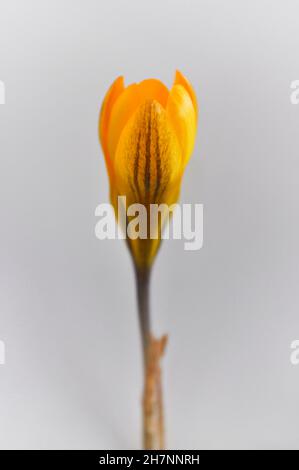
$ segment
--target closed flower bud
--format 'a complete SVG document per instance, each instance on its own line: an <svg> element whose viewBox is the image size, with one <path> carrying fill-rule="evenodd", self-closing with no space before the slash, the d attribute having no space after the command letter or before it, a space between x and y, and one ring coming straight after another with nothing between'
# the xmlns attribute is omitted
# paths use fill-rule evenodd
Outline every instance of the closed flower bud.
<svg viewBox="0 0 299 470"><path fill-rule="evenodd" d="M165 204L169 206L177 202L179 195L181 182L184 170L193 150L196 132L197 116L197 108L195 94L189 82L181 73L177 71L174 84L170 92L160 81L153 79L145 80L139 84L132 84L125 89L122 76L118 78L108 90L101 109L99 130L101 143L105 157L110 183L110 197L118 218L118 196L126 196L127 206L136 203L143 204L147 210L147 218L149 217L151 204ZM157 227L157 239L151 239L148 228L147 238L128 239L128 244L134 260L137 266L142 269L150 266L154 258L160 243L163 220ZM126 224L131 220L127 217Z"/></svg>

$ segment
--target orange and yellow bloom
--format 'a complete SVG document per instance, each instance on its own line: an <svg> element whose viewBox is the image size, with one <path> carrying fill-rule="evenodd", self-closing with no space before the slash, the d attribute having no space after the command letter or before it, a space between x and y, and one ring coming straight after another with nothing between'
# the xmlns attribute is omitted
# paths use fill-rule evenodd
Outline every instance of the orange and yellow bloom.
<svg viewBox="0 0 299 470"><path fill-rule="evenodd" d="M104 99L100 115L99 130L100 140L104 154L110 182L110 196L117 215L117 196L126 196L129 205L136 203L144 204L147 208L150 204L163 204L172 205L178 200L181 182L185 167L192 153L195 141L198 113L195 93L190 83L181 73L177 71L175 77L174 83L170 91L161 81L154 79L148 79L136 84L125 87L123 77L117 78L108 91ZM158 249L160 241L159 236L158 239L143 239L129 240L129 247L136 265L141 268L150 266Z"/></svg>

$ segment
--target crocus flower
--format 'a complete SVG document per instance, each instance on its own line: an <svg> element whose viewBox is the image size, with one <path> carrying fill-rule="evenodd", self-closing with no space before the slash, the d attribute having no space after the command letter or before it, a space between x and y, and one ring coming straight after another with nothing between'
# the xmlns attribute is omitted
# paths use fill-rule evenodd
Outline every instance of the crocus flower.
<svg viewBox="0 0 299 470"><path fill-rule="evenodd" d="M105 158L110 181L110 197L117 216L117 197L121 195L126 197L127 204L141 203L147 207L151 204L165 204L169 206L177 202L179 195L182 176L193 150L195 138L197 121L197 107L195 93L190 83L178 70L175 75L174 83L170 91L162 82L156 79L147 79L137 84L132 84L125 88L123 77L117 78L109 89L103 102L100 116L99 129L100 139ZM158 239L144 239L128 240L128 244L135 263L140 268L145 268L151 265L160 243L160 229Z"/></svg>
<svg viewBox="0 0 299 470"><path fill-rule="evenodd" d="M147 79L138 84L132 84L125 88L123 77L117 78L108 91L103 102L100 116L99 129L100 139L105 157L110 183L110 197L118 220L122 221L118 209L118 196L125 196L127 206L138 203L147 208L146 217L150 213L149 209L152 204L170 206L177 202L184 170L193 151L197 122L197 107L195 94L190 82L177 70L171 91L162 83L155 79ZM156 227L157 237L151 237L149 233L144 238L128 239L128 245L135 264L138 308L143 346L144 366L143 427L145 449L164 449L164 429L160 361L166 345L166 335L158 340L151 334L149 300L149 282L152 263L159 247L164 220L160 220ZM123 229L127 229L130 217L127 213Z"/></svg>

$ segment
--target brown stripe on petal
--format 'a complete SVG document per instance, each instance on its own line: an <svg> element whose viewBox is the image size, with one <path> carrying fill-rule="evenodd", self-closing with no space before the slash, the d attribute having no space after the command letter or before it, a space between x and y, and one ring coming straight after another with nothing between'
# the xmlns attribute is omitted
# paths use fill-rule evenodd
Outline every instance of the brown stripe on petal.
<svg viewBox="0 0 299 470"><path fill-rule="evenodd" d="M133 194L134 200L134 201L138 201L140 199L140 195L138 193L137 189L134 184L134 182L132 178L128 178L130 179L128 180L131 192Z"/></svg>
<svg viewBox="0 0 299 470"><path fill-rule="evenodd" d="M156 171L156 182L154 195L153 199L155 203L159 192L161 181L161 157L160 146L159 135L157 125L157 120L155 123L156 140L155 145L155 151Z"/></svg>
<svg viewBox="0 0 299 470"><path fill-rule="evenodd" d="M144 176L145 194L145 198L148 199L150 195L150 181L151 173L150 175L151 157L151 142L152 122L151 124L152 116L152 104L150 104L149 107L149 113L146 113L147 123L146 141L145 156L145 167Z"/></svg>
<svg viewBox="0 0 299 470"><path fill-rule="evenodd" d="M140 148L141 134L141 130L140 128L138 135L137 142L136 151L134 159L134 182L133 186L134 186L139 198L140 198L140 190L138 180L139 161L140 157Z"/></svg>

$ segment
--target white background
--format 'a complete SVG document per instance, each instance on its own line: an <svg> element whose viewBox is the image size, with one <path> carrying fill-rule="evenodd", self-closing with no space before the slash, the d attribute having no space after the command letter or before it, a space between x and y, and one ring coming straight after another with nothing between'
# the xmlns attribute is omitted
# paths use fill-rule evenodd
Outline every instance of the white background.
<svg viewBox="0 0 299 470"><path fill-rule="evenodd" d="M152 303L156 334L169 332L169 347L163 364L168 448L299 448L299 368L290 364L290 343L299 337L299 225L298 220L299 198L299 106L290 104L290 82L299 78L299 4L295 1L210 1L186 0L116 1L0 0L0 78L6 84L6 104L0 106L0 205L1 213L0 276L0 338L6 344L6 364L0 367L0 448L69 448L131 449L141 447L140 405L142 384L142 367L132 265L123 241L98 241L94 234L96 205L108 201L108 181L97 135L98 114L102 98L114 78L123 73L127 83L157 76L170 86L177 67L192 81L198 96L200 113L197 147L185 175L181 201L204 204L204 248L198 252L184 252L182 241L164 242L155 266Z"/></svg>

